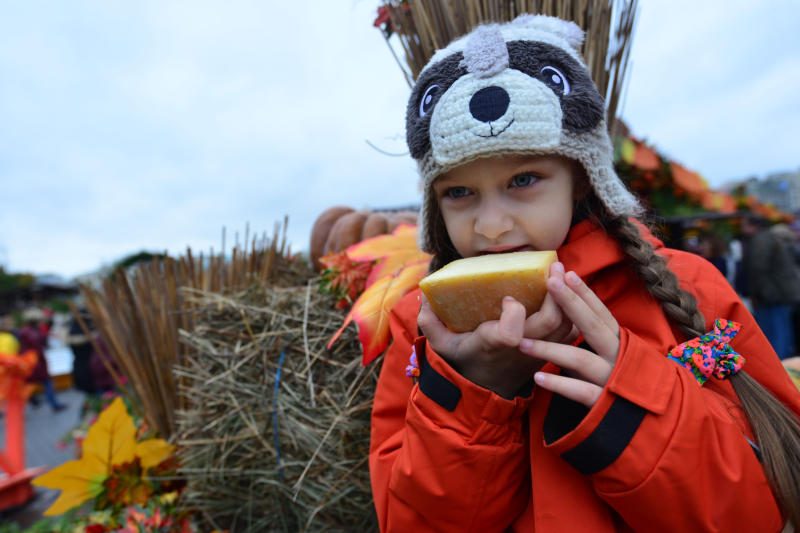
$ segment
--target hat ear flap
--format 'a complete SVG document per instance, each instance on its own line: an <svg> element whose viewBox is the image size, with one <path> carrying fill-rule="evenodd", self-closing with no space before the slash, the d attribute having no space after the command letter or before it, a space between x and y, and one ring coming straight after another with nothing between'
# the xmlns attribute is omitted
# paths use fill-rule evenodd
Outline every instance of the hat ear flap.
<svg viewBox="0 0 800 533"><path fill-rule="evenodd" d="M511 24L521 26L532 30L545 32L553 34L565 40L569 46L579 53L581 52L581 47L584 41L585 33L577 24L571 21L566 21L558 18L544 15L523 14L514 19Z"/></svg>

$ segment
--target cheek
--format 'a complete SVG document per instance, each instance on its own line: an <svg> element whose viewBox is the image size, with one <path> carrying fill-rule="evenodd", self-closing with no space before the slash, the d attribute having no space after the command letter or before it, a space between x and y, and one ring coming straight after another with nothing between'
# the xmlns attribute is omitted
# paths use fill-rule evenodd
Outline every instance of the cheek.
<svg viewBox="0 0 800 533"><path fill-rule="evenodd" d="M462 210L458 211L443 209L441 213L448 236L458 252L463 255L463 248L466 243L470 242L470 235L472 227L469 220L469 216Z"/></svg>
<svg viewBox="0 0 800 533"><path fill-rule="evenodd" d="M547 201L540 202L533 208L535 215L530 218L527 226L529 235L538 241L539 248L556 249L563 243L569 231L571 225L573 206L571 194L559 195L551 197Z"/></svg>

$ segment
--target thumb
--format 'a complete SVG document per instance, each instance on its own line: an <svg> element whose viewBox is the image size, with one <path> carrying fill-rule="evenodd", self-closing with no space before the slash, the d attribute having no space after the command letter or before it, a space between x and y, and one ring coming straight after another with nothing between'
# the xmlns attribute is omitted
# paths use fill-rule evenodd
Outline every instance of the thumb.
<svg viewBox="0 0 800 533"><path fill-rule="evenodd" d="M418 325L434 350L441 355L444 353L450 353L456 340L456 335L445 326L434 312L424 295L422 295L422 302L418 318Z"/></svg>

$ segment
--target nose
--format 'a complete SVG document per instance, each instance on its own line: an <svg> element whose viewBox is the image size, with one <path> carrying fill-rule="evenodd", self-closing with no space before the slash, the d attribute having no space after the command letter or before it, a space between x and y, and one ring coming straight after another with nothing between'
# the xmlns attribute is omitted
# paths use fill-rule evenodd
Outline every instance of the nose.
<svg viewBox="0 0 800 533"><path fill-rule="evenodd" d="M496 120L501 117L506 113L511 99L505 89L497 86L490 86L481 89L474 94L471 99L469 105L470 112L475 119L484 122L490 122Z"/></svg>
<svg viewBox="0 0 800 533"><path fill-rule="evenodd" d="M490 240L495 240L513 228L513 221L499 201L491 199L486 199L482 204L480 209L477 211L474 223L474 232Z"/></svg>

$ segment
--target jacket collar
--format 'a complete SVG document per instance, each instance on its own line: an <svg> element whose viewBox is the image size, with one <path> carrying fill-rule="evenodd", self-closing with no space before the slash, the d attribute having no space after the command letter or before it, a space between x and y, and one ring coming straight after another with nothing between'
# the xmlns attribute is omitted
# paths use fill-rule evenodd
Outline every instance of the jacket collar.
<svg viewBox="0 0 800 533"><path fill-rule="evenodd" d="M587 219L573 226L569 232L566 241L557 251L558 259L564 264L566 271L575 271L581 278L585 280L600 271L610 266L618 264L625 259L625 255L614 238L595 222ZM665 245L657 238L642 224L638 220L630 219L638 228L641 236L658 250Z"/></svg>

